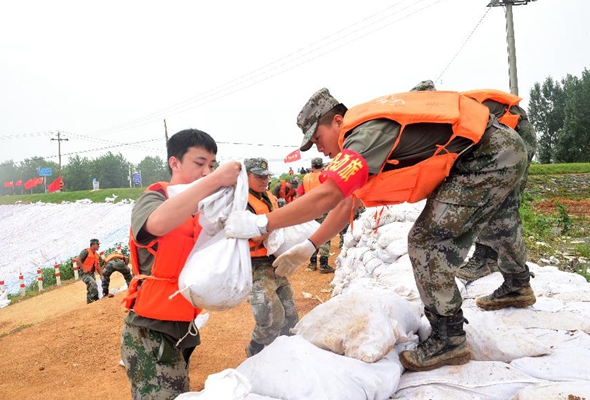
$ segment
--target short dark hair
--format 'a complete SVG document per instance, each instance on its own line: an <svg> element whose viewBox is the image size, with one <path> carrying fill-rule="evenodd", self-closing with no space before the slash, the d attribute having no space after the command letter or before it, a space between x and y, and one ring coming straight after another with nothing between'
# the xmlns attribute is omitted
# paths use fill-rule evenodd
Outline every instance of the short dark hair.
<svg viewBox="0 0 590 400"><path fill-rule="evenodd" d="M167 143L167 162L173 156L182 162L182 157L186 154L189 148L194 147L201 148L213 154L217 154L217 145L214 139L208 133L195 129L187 129L178 132L170 137ZM169 174L173 173L168 163Z"/></svg>
<svg viewBox="0 0 590 400"><path fill-rule="evenodd" d="M101 245L100 244L100 243L98 239L95 238L90 240L90 245L97 244Z"/></svg>
<svg viewBox="0 0 590 400"><path fill-rule="evenodd" d="M339 115L344 116L348 109L347 108L344 104L340 103L334 107L320 118L318 122L318 125L330 125L335 115Z"/></svg>

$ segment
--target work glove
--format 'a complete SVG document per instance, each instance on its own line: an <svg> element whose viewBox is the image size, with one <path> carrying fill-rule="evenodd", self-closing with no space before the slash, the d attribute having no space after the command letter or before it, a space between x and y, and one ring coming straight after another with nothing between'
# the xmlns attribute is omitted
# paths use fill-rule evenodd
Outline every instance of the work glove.
<svg viewBox="0 0 590 400"><path fill-rule="evenodd" d="M262 235L266 233L266 225L262 228L257 225L257 221L260 221L261 215L258 215L246 210L242 211L233 211L228 217L225 223L225 236L229 238L239 238L248 239L253 237ZM266 224L269 222L266 219Z"/></svg>
<svg viewBox="0 0 590 400"><path fill-rule="evenodd" d="M271 264L276 267L275 274L279 276L287 277L293 273L297 268L309 261L310 257L314 253L316 249L313 243L309 240L305 240L304 242L298 244L282 254Z"/></svg>

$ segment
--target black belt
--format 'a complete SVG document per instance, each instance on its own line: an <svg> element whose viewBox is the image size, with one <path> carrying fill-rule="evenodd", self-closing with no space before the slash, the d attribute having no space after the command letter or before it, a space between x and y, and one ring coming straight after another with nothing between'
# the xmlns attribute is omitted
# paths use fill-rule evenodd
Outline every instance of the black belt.
<svg viewBox="0 0 590 400"><path fill-rule="evenodd" d="M266 263L272 263L277 258L273 255L269 255L271 256L257 257L255 257L251 259L252 263L252 265Z"/></svg>

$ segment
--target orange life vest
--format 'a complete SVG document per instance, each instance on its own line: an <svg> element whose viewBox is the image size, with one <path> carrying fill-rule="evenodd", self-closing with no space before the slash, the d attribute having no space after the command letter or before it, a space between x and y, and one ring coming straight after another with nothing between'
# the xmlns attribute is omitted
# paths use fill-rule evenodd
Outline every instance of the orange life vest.
<svg viewBox="0 0 590 400"><path fill-rule="evenodd" d="M267 214L272 211L265 202L259 199L250 192L248 198L248 203L254 210L257 215ZM259 257L264 257L268 255L267 251L262 243L256 244L251 240L249 242L250 251L250 255L252 258ZM271 202L272 208L276 210L279 208L275 197L270 191L266 191L266 193Z"/></svg>
<svg viewBox="0 0 590 400"><path fill-rule="evenodd" d="M303 178L302 182L304 189L305 193L307 193L313 189L321 185L321 183L319 179L320 172L313 172L306 174Z"/></svg>
<svg viewBox="0 0 590 400"><path fill-rule="evenodd" d="M82 269L84 273L90 273L96 270L96 269L99 265L99 254L92 249L93 248L87 248L88 254L86 258L82 264Z"/></svg>
<svg viewBox="0 0 590 400"><path fill-rule="evenodd" d="M399 134L378 174L371 176L367 184L354 192L353 196L361 199L365 206L374 206L407 202L416 202L426 198L441 184L448 175L459 154L449 152L445 147L457 136L471 140L474 144L479 142L485 131L490 115L488 108L457 92L411 92L385 96L349 109L345 114L339 138L339 145L341 150L347 133L363 123L375 119L389 119L395 121L401 125ZM446 144L438 147L431 157L411 166L387 171L383 170L386 164L398 165L398 160L389 158L399 143L407 125L415 123L444 123L452 125L453 133Z"/></svg>
<svg viewBox="0 0 590 400"><path fill-rule="evenodd" d="M520 115L510 113L510 109L511 107L519 104L522 98L512 94L497 90L491 89L485 89L481 90L473 90L460 93L482 103L487 100L492 100L506 106L504 114L498 118L499 121L513 129L515 129L520 119Z"/></svg>
<svg viewBox="0 0 590 400"><path fill-rule="evenodd" d="M296 191L292 186L291 184L286 182L285 180L281 180L280 183L280 187L278 193L278 197L281 198L285 199L286 203L289 203L293 201L295 196Z"/></svg>
<svg viewBox="0 0 590 400"><path fill-rule="evenodd" d="M183 223L165 235L152 240L148 245L142 245L137 243L132 232L130 232L129 250L134 276L129 287L128 296L123 300L127 309L132 309L136 314L148 318L169 321L193 321L202 310L193 306L183 295L177 295L171 298L168 297L178 291L178 278L193 247L201 231L197 216L187 218ZM144 248L155 256L150 276L140 274L138 259L138 248ZM149 186L146 191L160 191L168 198L167 188L169 184L165 182L159 182Z"/></svg>
<svg viewBox="0 0 590 400"><path fill-rule="evenodd" d="M117 253L115 252L110 254L106 257L104 261L104 265L105 265L110 261L116 258L124 260L124 256L120 253Z"/></svg>

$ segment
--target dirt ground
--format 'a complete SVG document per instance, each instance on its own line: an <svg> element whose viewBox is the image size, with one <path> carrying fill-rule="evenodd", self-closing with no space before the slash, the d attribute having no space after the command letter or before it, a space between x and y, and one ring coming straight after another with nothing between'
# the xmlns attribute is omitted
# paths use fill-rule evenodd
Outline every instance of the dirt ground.
<svg viewBox="0 0 590 400"><path fill-rule="evenodd" d="M126 291L87 305L85 299L86 288L83 282L76 281L34 297L0 309L0 398L13 399L74 400L82 399L113 400L130 398L129 384L123 367L119 365L120 357L120 337L125 310L120 303ZM245 348L249 341L254 322L249 304L245 301L236 308L221 312L212 312L209 321L201 331L201 344L192 355L190 367L191 391L202 390L207 376L228 368L235 368L246 359ZM300 318L331 296L331 281L334 274L321 274L301 268L290 278ZM332 241L330 263L333 267L338 251L338 239ZM119 287L125 283L120 274L113 274L110 287Z"/></svg>

